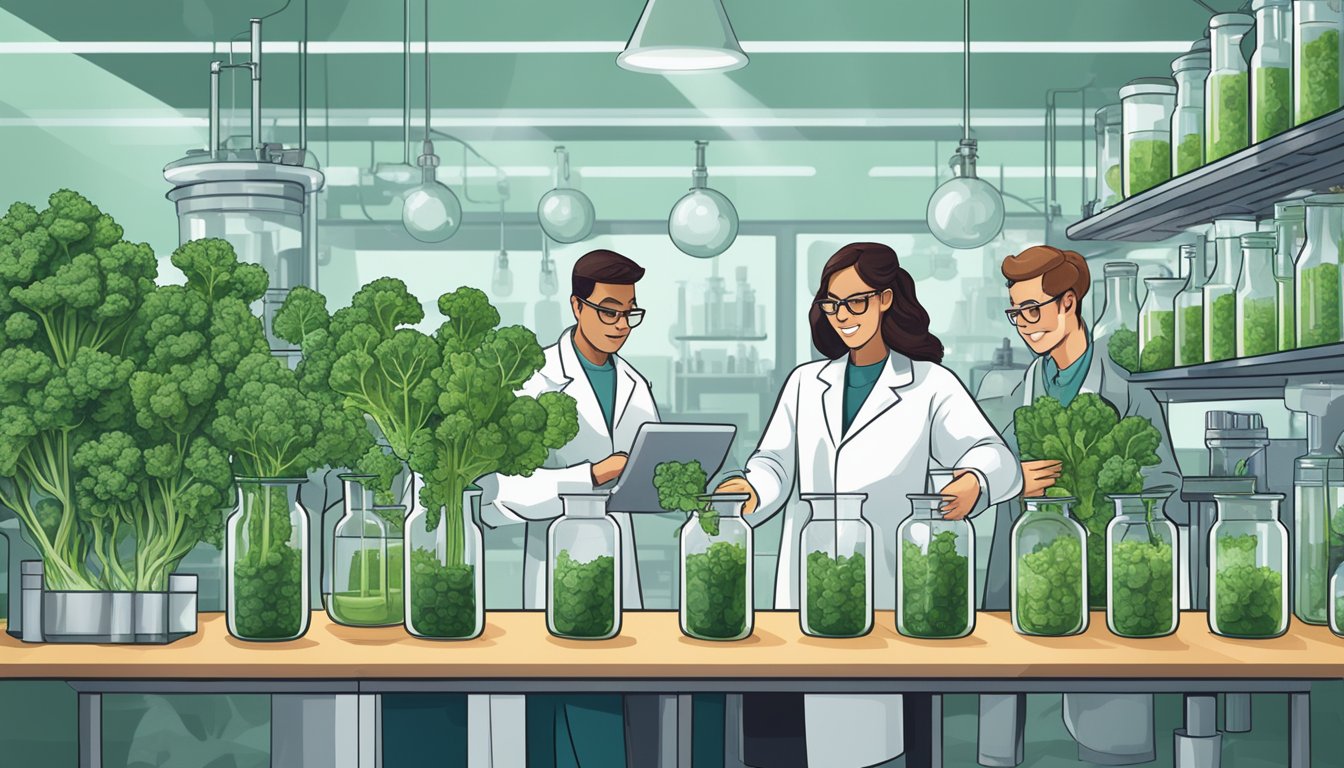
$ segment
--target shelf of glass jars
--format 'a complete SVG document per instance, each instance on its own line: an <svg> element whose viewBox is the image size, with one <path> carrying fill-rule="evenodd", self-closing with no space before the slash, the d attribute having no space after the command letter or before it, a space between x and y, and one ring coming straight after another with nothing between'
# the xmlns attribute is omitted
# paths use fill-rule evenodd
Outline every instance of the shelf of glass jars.
<svg viewBox="0 0 1344 768"><path fill-rule="evenodd" d="M1241 215L1272 216L1274 203L1304 189L1323 189L1344 179L1344 110L1340 109L1164 183L1076 223L1067 229L1068 238L1077 241L1160 241L1226 216Z"/></svg>
<svg viewBox="0 0 1344 768"><path fill-rule="evenodd" d="M1286 385L1311 381L1344 382L1344 343L1327 345L1156 371L1129 374L1128 381L1165 393L1164 401L1179 401L1232 399L1281 398Z"/></svg>

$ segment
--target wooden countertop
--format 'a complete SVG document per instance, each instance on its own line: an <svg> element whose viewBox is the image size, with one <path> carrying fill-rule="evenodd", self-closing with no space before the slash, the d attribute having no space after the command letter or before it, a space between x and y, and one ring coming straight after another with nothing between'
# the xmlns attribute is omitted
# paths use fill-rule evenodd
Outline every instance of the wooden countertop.
<svg viewBox="0 0 1344 768"><path fill-rule="evenodd" d="M625 612L622 635L605 642L564 641L548 635L541 612L491 612L482 638L464 642L436 642L410 638L401 627L358 629L332 624L323 612L316 612L306 637L287 643L245 643L228 636L223 613L202 614L199 633L167 646L29 645L0 633L0 678L95 679L332 679L779 678L842 678L991 679L1044 678L1313 679L1344 678L1344 639L1333 636L1327 628L1294 622L1285 636L1270 640L1232 640L1210 634L1203 612L1184 612L1178 633L1152 640L1125 640L1108 633L1103 613L1094 613L1087 633L1068 638L1034 638L1014 633L1007 613L979 613L974 634L955 641L916 641L896 634L892 612L879 612L872 634L855 640L825 640L801 636L796 612L757 612L754 636L740 642L718 643L692 640L679 633L676 612Z"/></svg>

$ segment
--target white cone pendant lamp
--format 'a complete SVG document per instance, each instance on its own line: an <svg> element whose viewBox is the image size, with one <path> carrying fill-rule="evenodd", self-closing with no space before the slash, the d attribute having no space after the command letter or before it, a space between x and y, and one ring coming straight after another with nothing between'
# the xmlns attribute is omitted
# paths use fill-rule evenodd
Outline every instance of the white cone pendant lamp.
<svg viewBox="0 0 1344 768"><path fill-rule="evenodd" d="M667 74L736 70L746 65L748 60L737 39L721 0L647 0L644 10L624 50L617 58L618 65L627 70L644 73Z"/></svg>

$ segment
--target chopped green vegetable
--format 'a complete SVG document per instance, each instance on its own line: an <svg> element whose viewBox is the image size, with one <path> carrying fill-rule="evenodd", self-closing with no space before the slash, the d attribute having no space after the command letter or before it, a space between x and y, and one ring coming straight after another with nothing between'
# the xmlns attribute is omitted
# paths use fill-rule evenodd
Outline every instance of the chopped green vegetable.
<svg viewBox="0 0 1344 768"><path fill-rule="evenodd" d="M1203 165L1204 140L1202 135L1197 133L1186 134L1179 142L1176 151L1177 165L1176 170L1178 174L1183 174L1197 169Z"/></svg>
<svg viewBox="0 0 1344 768"><path fill-rule="evenodd" d="M1129 186L1127 196L1137 195L1168 180L1171 175L1171 150L1169 141L1148 139L1129 141L1127 148L1127 161Z"/></svg>
<svg viewBox="0 0 1344 768"><path fill-rule="evenodd" d="M1113 625L1119 635L1131 637L1150 637L1168 634L1174 629L1176 621L1175 608L1172 601L1172 546L1167 542L1155 540L1151 541L1123 541L1116 544L1112 552L1112 565Z"/></svg>
<svg viewBox="0 0 1344 768"><path fill-rule="evenodd" d="M1255 566L1255 552L1259 539L1252 534L1221 538L1217 542L1217 571L1215 575L1216 596L1213 616L1215 629L1221 634L1234 637L1253 638L1273 637L1280 633L1283 575L1269 566Z"/></svg>
<svg viewBox="0 0 1344 768"><path fill-rule="evenodd" d="M581 563L573 559L568 550L562 550L556 558L551 593L550 631L558 636L582 639L598 639L607 637L615 629L615 593L616 583L615 562L612 556L599 556L588 562Z"/></svg>
<svg viewBox="0 0 1344 768"><path fill-rule="evenodd" d="M1260 67L1255 69L1253 87L1254 98L1253 107L1255 114L1252 141L1256 143L1263 141L1288 129L1291 125L1291 102L1292 98L1290 78L1291 70L1287 67Z"/></svg>
<svg viewBox="0 0 1344 768"><path fill-rule="evenodd" d="M1302 270L1299 275L1299 292L1297 314L1299 347L1304 348L1340 342L1341 338L1341 286L1339 265L1331 263L1324 263Z"/></svg>
<svg viewBox="0 0 1344 768"><path fill-rule="evenodd" d="M1127 371L1134 372L1139 371L1139 362L1138 335L1135 331L1122 327L1111 334L1107 344L1109 356L1114 363Z"/></svg>
<svg viewBox="0 0 1344 768"><path fill-rule="evenodd" d="M721 540L710 545L705 553L686 555L685 629L691 636L712 640L734 639L742 636L746 629L747 601L747 564L746 546Z"/></svg>
<svg viewBox="0 0 1344 768"><path fill-rule="evenodd" d="M1200 364L1204 362L1204 314L1202 305L1182 307L1180 317L1181 321L1179 359L1180 365L1184 366Z"/></svg>
<svg viewBox="0 0 1344 768"><path fill-rule="evenodd" d="M856 637L867 632L871 624L867 589L866 557L862 553L832 558L828 553L818 550L807 554L805 631L809 634L828 637Z"/></svg>
<svg viewBox="0 0 1344 768"><path fill-rule="evenodd" d="M1216 297L1208 308L1209 314L1206 330L1209 350L1206 359L1210 362L1234 359L1236 355L1236 298L1234 293L1228 292Z"/></svg>
<svg viewBox="0 0 1344 768"><path fill-rule="evenodd" d="M902 610L900 631L906 635L925 638L939 638L958 637L965 634L970 625L968 594L970 573L969 557L957 552L957 533L947 529L936 534L929 543L926 552L913 542L902 541L901 577L902 581Z"/></svg>
<svg viewBox="0 0 1344 768"><path fill-rule="evenodd" d="M1241 315L1238 321L1238 329L1240 333L1241 341L1239 356L1244 357L1273 353L1277 351L1277 320L1275 300L1271 298L1243 300L1241 307Z"/></svg>
<svg viewBox="0 0 1344 768"><path fill-rule="evenodd" d="M444 565L432 550L418 548L412 551L410 580L411 598L411 614L408 627L415 634L423 637L457 639L467 638L476 634L476 595L475 566L467 564Z"/></svg>
<svg viewBox="0 0 1344 768"><path fill-rule="evenodd" d="M1225 73L1211 76L1208 86L1209 104L1206 116L1206 156L1209 163L1246 148L1249 140L1248 112L1249 108L1249 79L1247 73Z"/></svg>
<svg viewBox="0 0 1344 768"><path fill-rule="evenodd" d="M1339 31L1332 29L1324 32L1315 39L1302 46L1298 68L1296 115L1296 124L1299 125L1338 109L1340 105L1340 44Z"/></svg>
<svg viewBox="0 0 1344 768"><path fill-rule="evenodd" d="M1145 324L1147 337L1143 342L1140 355L1140 370L1145 371L1165 370L1174 366L1175 324L1175 311L1158 310L1147 313L1148 320Z"/></svg>
<svg viewBox="0 0 1344 768"><path fill-rule="evenodd" d="M1083 555L1079 541L1075 537L1064 535L1047 544L1038 545L1032 552L1020 555L1014 574L1016 579L1016 624L1027 634L1055 636L1067 635L1080 630L1084 620L1082 572Z"/></svg>

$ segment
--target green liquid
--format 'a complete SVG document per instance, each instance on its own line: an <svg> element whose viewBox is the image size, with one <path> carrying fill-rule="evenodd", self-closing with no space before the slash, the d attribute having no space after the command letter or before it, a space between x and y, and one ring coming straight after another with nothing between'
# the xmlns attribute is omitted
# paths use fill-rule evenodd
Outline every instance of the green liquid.
<svg viewBox="0 0 1344 768"><path fill-rule="evenodd" d="M870 623L866 566L866 558L862 553L834 558L822 551L812 551L807 557L807 604L806 627L810 634L831 637L853 637L862 635L869 629Z"/></svg>
<svg viewBox="0 0 1344 768"><path fill-rule="evenodd" d="M1244 73L1212 75L1209 84L1211 99L1207 117L1206 156L1209 163L1245 148L1249 140L1248 110L1249 106L1249 77Z"/></svg>
<svg viewBox="0 0 1344 768"><path fill-rule="evenodd" d="M1277 311L1275 299L1246 299L1242 304L1242 314L1239 320L1238 327L1241 337L1241 356L1252 356L1272 353L1277 351Z"/></svg>
<svg viewBox="0 0 1344 768"><path fill-rule="evenodd" d="M687 634L703 639L720 640L741 637L746 630L747 596L747 559L745 546L728 542L715 542L704 553L687 555L685 564L686 572L685 617Z"/></svg>
<svg viewBox="0 0 1344 768"><path fill-rule="evenodd" d="M357 626L383 626L402 623L404 615L402 543L389 543L387 547L388 559L386 574L388 583L385 588L382 582L385 573L378 550L356 550L352 552L348 583L345 589L332 594L330 604L331 616L339 623ZM344 537L336 537L338 549L344 550L348 540Z"/></svg>
<svg viewBox="0 0 1344 768"><path fill-rule="evenodd" d="M1083 617L1082 551L1080 542L1071 536L1064 536L1019 557L1016 573L1016 624L1028 634L1059 636L1075 633L1082 625Z"/></svg>
<svg viewBox="0 0 1344 768"><path fill-rule="evenodd" d="M957 534L951 530L935 534L925 554L918 545L908 541L902 542L902 613L900 630L902 634L925 638L947 638L962 636L970 626L968 587L970 559L956 551Z"/></svg>
<svg viewBox="0 0 1344 768"><path fill-rule="evenodd" d="M562 550L556 559L551 596L554 632L560 636L587 639L602 638L611 633L615 625L615 583L614 557L600 556L587 563L579 563L571 558L568 550Z"/></svg>
<svg viewBox="0 0 1344 768"><path fill-rule="evenodd" d="M1175 342L1175 311L1159 311L1150 312L1146 330L1149 335L1142 348L1140 358L1140 367L1142 371L1153 371L1169 369L1174 366Z"/></svg>
<svg viewBox="0 0 1344 768"><path fill-rule="evenodd" d="M1287 279L1276 279L1277 287L1277 306L1279 315L1278 326L1278 346L1281 351L1288 351L1296 348L1296 317L1295 312L1296 302L1294 284L1291 276Z"/></svg>
<svg viewBox="0 0 1344 768"><path fill-rule="evenodd" d="M1286 67L1261 67L1254 71L1254 98L1255 118L1253 124L1253 142L1260 142L1284 131L1291 127L1291 70Z"/></svg>
<svg viewBox="0 0 1344 768"><path fill-rule="evenodd" d="M1339 342L1341 338L1341 316L1340 312L1341 286L1338 265L1327 263L1301 270L1299 281L1301 293L1298 298L1299 347L1304 348Z"/></svg>
<svg viewBox="0 0 1344 768"><path fill-rule="evenodd" d="M1340 105L1339 45L1339 31L1330 30L1303 46L1299 68L1298 98L1295 123L1299 125L1338 109Z"/></svg>
<svg viewBox="0 0 1344 768"><path fill-rule="evenodd" d="M415 549L411 556L410 597L410 627L419 636L434 638L455 639L469 638L477 634L476 608L475 567L471 565L443 565L433 552L425 549Z"/></svg>
<svg viewBox="0 0 1344 768"><path fill-rule="evenodd" d="M1176 152L1177 162L1177 174L1183 174L1199 168L1203 165L1204 157L1204 141L1201 135L1191 133L1181 139L1177 146Z"/></svg>
<svg viewBox="0 0 1344 768"><path fill-rule="evenodd" d="M1189 306L1181 309L1181 330L1180 365L1184 366L1200 364L1204 362L1204 319L1202 306Z"/></svg>
<svg viewBox="0 0 1344 768"><path fill-rule="evenodd" d="M1129 185L1128 196L1137 195L1169 179L1171 175L1171 151L1169 142L1161 140L1135 140L1128 143L1127 152L1127 161L1129 173Z"/></svg>

